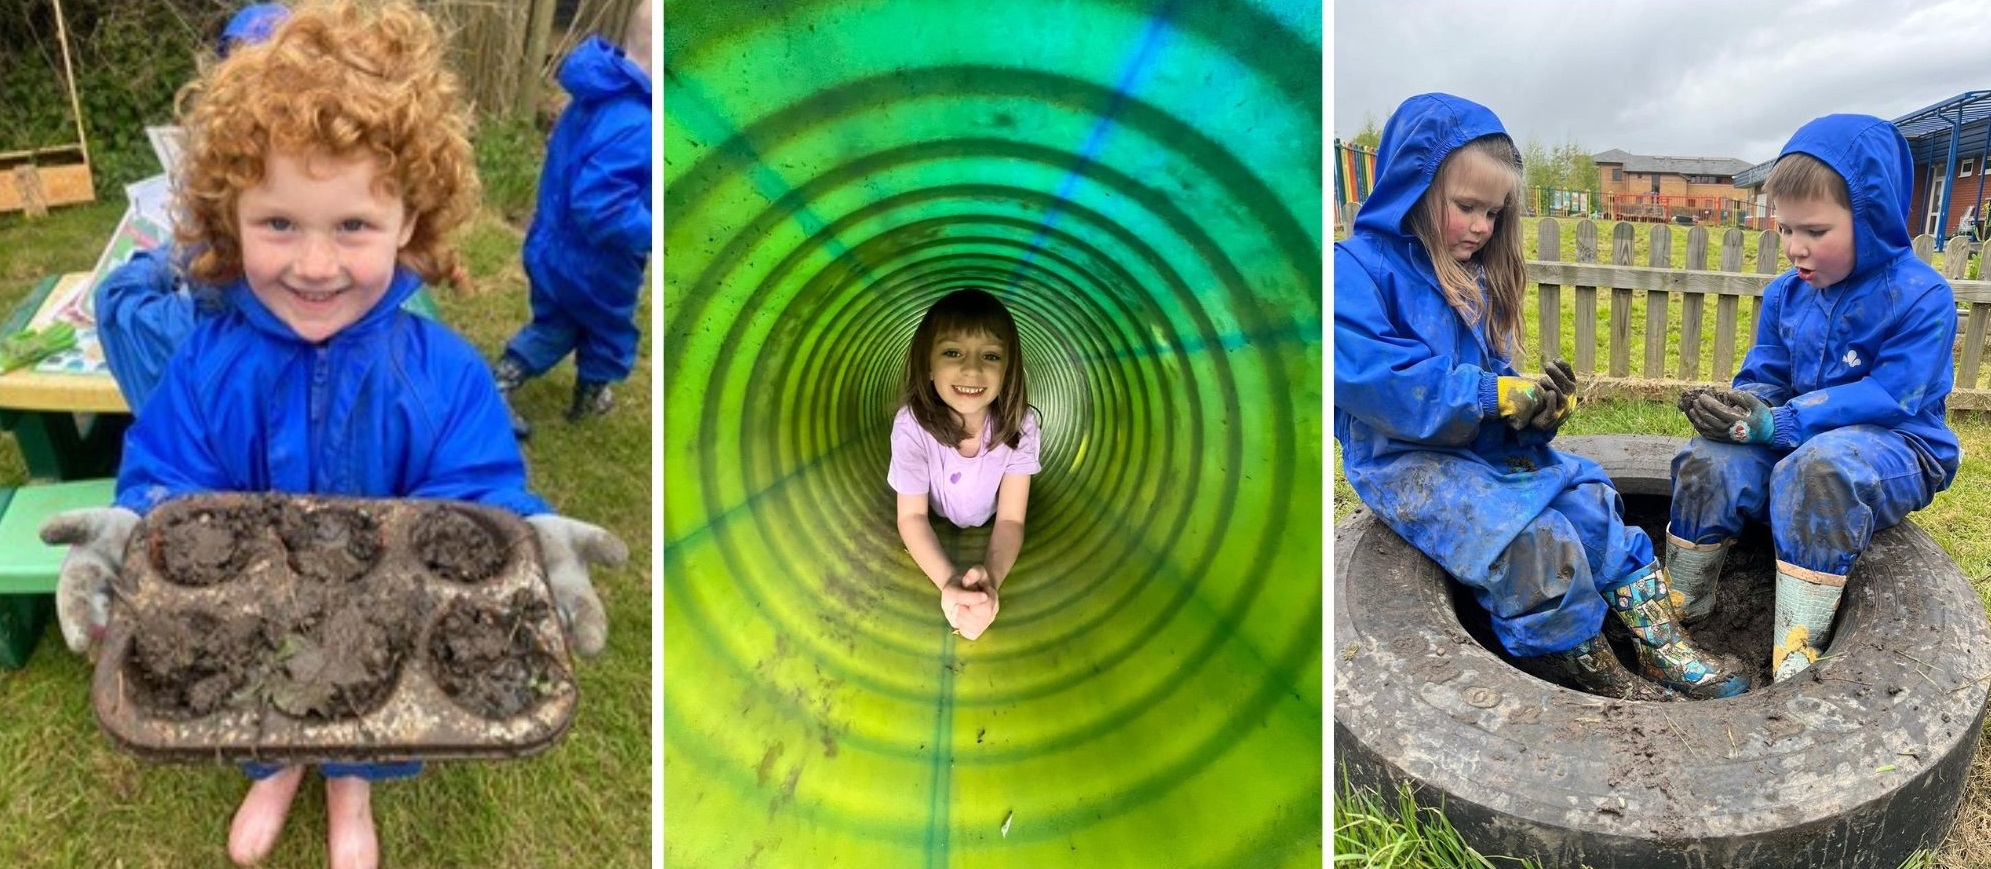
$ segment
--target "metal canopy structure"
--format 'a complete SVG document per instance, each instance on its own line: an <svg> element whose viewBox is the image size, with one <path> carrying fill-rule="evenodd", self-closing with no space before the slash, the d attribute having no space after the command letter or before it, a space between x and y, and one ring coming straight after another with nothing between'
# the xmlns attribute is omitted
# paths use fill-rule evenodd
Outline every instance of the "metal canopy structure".
<svg viewBox="0 0 1991 869"><path fill-rule="evenodd" d="M1966 92L1895 118L1893 122L1909 142L1911 158L1915 164L1943 165L1944 169L1942 189L1935 213L1938 217L1934 233L1939 251L1956 226L1949 218L1959 156L1977 155L1976 188L1972 201L1983 201L1986 157L1991 157L1991 89ZM1971 215L1981 220L1984 215Z"/></svg>

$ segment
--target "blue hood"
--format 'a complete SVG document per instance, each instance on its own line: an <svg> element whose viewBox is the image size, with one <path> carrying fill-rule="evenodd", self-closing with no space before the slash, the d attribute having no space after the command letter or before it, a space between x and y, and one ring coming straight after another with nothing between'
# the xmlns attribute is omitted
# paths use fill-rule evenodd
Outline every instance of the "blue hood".
<svg viewBox="0 0 1991 869"><path fill-rule="evenodd" d="M1910 246L1908 227L1913 168L1906 140L1892 123L1869 115L1833 114L1812 121L1799 128L1779 154L1804 153L1823 161L1847 181L1854 221L1855 263L1848 281L1889 264Z"/></svg>
<svg viewBox="0 0 1991 869"><path fill-rule="evenodd" d="M558 71L558 82L576 101L597 102L624 93L640 95L640 101L646 105L650 102L651 84L649 77L617 48L598 36L591 36L573 50Z"/></svg>
<svg viewBox="0 0 1991 869"><path fill-rule="evenodd" d="M1392 115L1381 134L1377 162L1380 174L1357 215L1353 230L1389 236L1414 237L1406 220L1430 184L1446 156L1467 142L1491 134L1507 134L1494 112L1476 103L1449 94L1431 93L1407 98Z"/></svg>

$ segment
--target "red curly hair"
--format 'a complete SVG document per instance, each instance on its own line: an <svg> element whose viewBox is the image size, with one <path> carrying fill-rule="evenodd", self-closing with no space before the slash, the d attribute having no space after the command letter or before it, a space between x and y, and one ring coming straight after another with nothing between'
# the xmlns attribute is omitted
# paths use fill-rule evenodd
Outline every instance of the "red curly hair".
<svg viewBox="0 0 1991 869"><path fill-rule="evenodd" d="M242 275L242 246L237 209L240 193L263 180L266 158L271 152L342 159L370 157L376 161L379 183L404 201L415 230L397 260L428 283L461 285L463 270L450 237L476 210L481 192L468 135L472 123L459 98L460 83L444 62L445 44L433 20L405 0L331 0L299 4L266 43L240 47L224 62L212 65L179 93L178 109L187 137L179 184L175 238L190 257L185 268L194 279L216 285L232 282Z"/></svg>

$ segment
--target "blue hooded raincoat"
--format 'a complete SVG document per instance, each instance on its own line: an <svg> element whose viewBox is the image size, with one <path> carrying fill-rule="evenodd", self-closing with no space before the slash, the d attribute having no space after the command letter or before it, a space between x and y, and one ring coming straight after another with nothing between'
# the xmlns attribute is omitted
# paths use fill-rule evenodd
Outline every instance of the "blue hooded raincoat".
<svg viewBox="0 0 1991 869"><path fill-rule="evenodd" d="M1641 529L1624 525L1618 495L1597 463L1551 449L1549 432L1510 429L1499 417L1495 397L1496 377L1516 374L1508 359L1494 352L1483 327L1469 324L1446 301L1426 251L1408 222L1445 157L1470 140L1505 132L1490 110L1452 95L1430 94L1409 98L1392 116L1381 135L1375 188L1358 213L1350 239L1336 244L1334 271L1334 427L1349 484L1378 517L1467 586L1490 615L1495 634L1511 654L1527 656L1566 650L1599 633L1606 608L1602 592L1644 576L1654 564L1651 541Z"/></svg>
<svg viewBox="0 0 1991 869"><path fill-rule="evenodd" d="M580 380L604 383L626 380L634 365L639 335L635 314L651 249L652 88L649 77L617 48L595 36L578 46L560 68L559 81L573 99L558 121L547 147L534 217L522 250L529 280L532 321L508 342L506 352L518 357L530 374L542 373L573 351Z"/></svg>
<svg viewBox="0 0 1991 869"><path fill-rule="evenodd" d="M1945 403L1953 383L1952 348L1958 328L1952 289L1937 272L1913 256L1908 225L1913 169L1907 144L1893 123L1865 115L1828 115L1800 127L1780 154L1804 153L1821 160L1848 182L1853 223L1855 265L1845 280L1820 290L1788 270L1766 286L1756 337L1732 386L1755 394L1771 407L1775 435L1770 445L1739 445L1696 438L1676 457L1669 533L1691 543L1712 543L1738 535L1745 520L1770 521L1779 559L1803 569L1844 576L1875 531L1896 524L1910 512L1925 506L1953 480L1961 458L1958 440L1945 423Z"/></svg>
<svg viewBox="0 0 1991 869"><path fill-rule="evenodd" d="M152 399L128 432L117 487L117 504L143 514L173 496L216 491L263 491L367 497L408 497L466 500L504 508L525 516L547 512L547 505L527 488L526 470L501 399L474 346L439 324L399 308L422 284L414 273L399 269L386 294L370 312L320 345L303 341L239 281L228 289L228 310L198 326L174 355Z"/></svg>

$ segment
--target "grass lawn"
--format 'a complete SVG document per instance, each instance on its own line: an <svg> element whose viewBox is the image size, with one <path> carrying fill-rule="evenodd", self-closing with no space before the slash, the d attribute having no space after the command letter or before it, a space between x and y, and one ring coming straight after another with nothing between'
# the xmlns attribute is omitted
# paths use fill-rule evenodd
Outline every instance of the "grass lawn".
<svg viewBox="0 0 1991 869"><path fill-rule="evenodd" d="M655 584L651 547L651 345L646 328L635 375L616 390L617 406L610 416L576 426L563 419L574 373L570 362L521 388L516 400L538 429L525 451L533 485L560 513L608 527L630 545L631 560L624 568L596 570L594 583L609 612L609 646L601 656L576 666L582 700L567 736L550 749L528 760L434 763L418 778L377 786L372 797L386 866L648 866L650 861L652 600ZM99 731L88 701L89 666L66 650L53 623L25 669L0 672L0 866L224 866L227 825L248 781L229 764L148 764L120 751ZM0 311L9 310L41 277L91 268L122 212L122 202L61 209L39 222L0 214ZM518 258L522 232L491 213L480 218L462 241L478 294L438 297L445 321L468 336L490 358L528 315L526 284ZM323 866L326 862L323 790L315 776L306 782L269 867ZM0 437L0 486L19 485L26 478L14 440ZM649 322L650 302L646 293L638 322Z"/></svg>
<svg viewBox="0 0 1991 869"><path fill-rule="evenodd" d="M1953 485L1910 519L1929 533L1958 564L1983 599L1991 603L1991 523L1984 522L1986 493L1991 491L1991 414L1951 414L1950 423L1962 442L1963 460ZM1376 865L1417 866L1480 865L1442 857L1444 832L1434 832L1430 815L1412 826L1401 823L1395 794L1387 801L1373 794L1348 794L1337 788L1334 825L1337 853L1363 853L1402 861ZM1991 748L1982 737L1964 803L1949 837L1926 865L1945 869L1991 866ZM1668 404L1609 399L1582 405L1562 430L1562 434L1650 434L1689 437L1693 432L1683 416ZM1337 522L1352 513L1360 503L1342 476L1340 445L1334 444L1333 514ZM1351 825L1368 839L1348 839L1349 852L1342 852L1344 825Z"/></svg>

